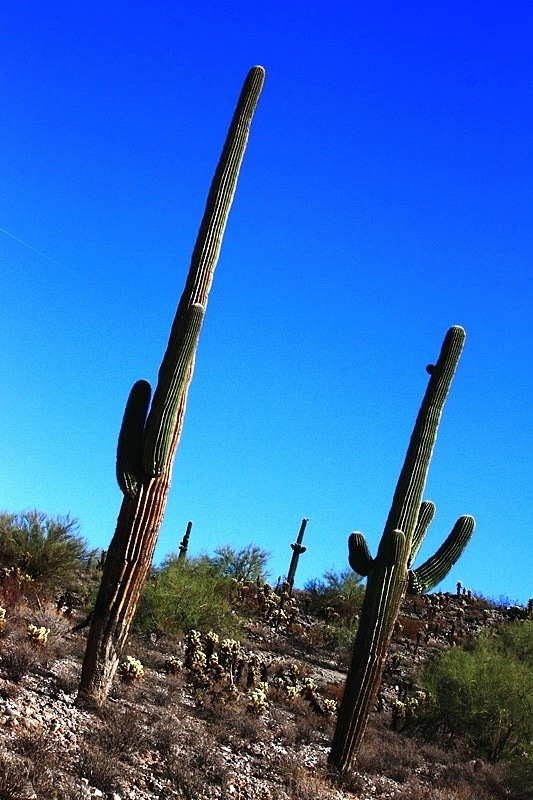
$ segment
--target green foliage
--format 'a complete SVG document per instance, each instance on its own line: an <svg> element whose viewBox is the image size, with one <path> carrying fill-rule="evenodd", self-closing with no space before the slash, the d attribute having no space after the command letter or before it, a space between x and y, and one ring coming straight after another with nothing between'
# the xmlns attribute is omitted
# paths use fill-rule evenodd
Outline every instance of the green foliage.
<svg viewBox="0 0 533 800"><path fill-rule="evenodd" d="M309 612L318 616L328 616L328 609L331 609L334 616L346 623L352 623L360 612L364 596L364 587L361 577L348 568L338 573L332 570L326 571L322 579L313 579L304 586L310 600Z"/></svg>
<svg viewBox="0 0 533 800"><path fill-rule="evenodd" d="M258 579L265 580L268 574L265 570L266 565L270 556L270 553L253 544L250 544L240 550L236 550L228 544L215 550L216 556L210 560L216 571L223 575L242 581L254 581Z"/></svg>
<svg viewBox="0 0 533 800"><path fill-rule="evenodd" d="M323 629L324 645L328 651L335 652L341 664L346 666L349 662L354 640L357 630L359 617L364 597L364 585L361 578L358 574L348 568L339 572L331 570L326 571L321 579L313 579L306 584L304 590L307 601L306 606L310 614L323 620Z"/></svg>
<svg viewBox="0 0 533 800"><path fill-rule="evenodd" d="M67 516L51 518L35 509L18 514L0 513L0 565L18 568L49 590L75 588L78 583L80 571L85 568L92 553L88 549L86 541L80 536L78 521Z"/></svg>
<svg viewBox="0 0 533 800"><path fill-rule="evenodd" d="M493 631L486 631L470 644L444 652L427 666L419 681L428 690L431 701L420 721L434 731L438 730L448 735L466 737L480 753L492 761L501 761L508 766L514 781L523 784L517 790L533 783L533 621L506 624Z"/></svg>
<svg viewBox="0 0 533 800"><path fill-rule="evenodd" d="M232 602L234 590L232 581L215 570L207 557L180 559L176 556L170 556L159 569L154 570L143 590L134 623L137 630L146 633L154 633L159 636L168 635L182 636L192 629L204 632L213 629L222 633L233 633L238 631L239 626L238 621L232 610Z"/></svg>

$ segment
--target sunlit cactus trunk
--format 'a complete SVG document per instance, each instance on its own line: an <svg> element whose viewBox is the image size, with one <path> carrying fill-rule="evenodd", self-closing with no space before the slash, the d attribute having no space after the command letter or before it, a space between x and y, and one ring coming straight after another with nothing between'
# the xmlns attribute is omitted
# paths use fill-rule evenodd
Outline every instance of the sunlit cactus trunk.
<svg viewBox="0 0 533 800"><path fill-rule="evenodd" d="M264 82L265 73L263 67L253 67L245 80L208 197L185 288L179 303L165 354L159 371L158 382L150 405L151 388L146 381L139 381L133 388L127 404L117 450L117 478L124 495L115 532L108 552L99 593L95 604L82 671L78 701L102 703L109 692L151 563L169 492L173 460L182 429L188 389L192 376L196 348L225 228L249 134L250 127Z"/></svg>
<svg viewBox="0 0 533 800"><path fill-rule="evenodd" d="M402 600L408 587L411 592L427 591L443 579L464 549L474 529L474 519L468 516L461 518L436 554L415 571L410 568L434 514L434 504L421 501L443 408L465 340L464 330L457 325L447 332L437 364L428 368L431 376L415 425L377 555L373 560L362 533L353 533L349 539L349 562L354 570L367 578L367 585L357 634L328 762L335 770L344 773L351 767L359 749L381 682L389 645Z"/></svg>

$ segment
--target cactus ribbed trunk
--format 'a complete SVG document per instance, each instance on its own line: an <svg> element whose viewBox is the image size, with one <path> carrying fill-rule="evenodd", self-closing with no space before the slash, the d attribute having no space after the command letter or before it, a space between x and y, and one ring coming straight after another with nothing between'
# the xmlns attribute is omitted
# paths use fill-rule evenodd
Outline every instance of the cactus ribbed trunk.
<svg viewBox="0 0 533 800"><path fill-rule="evenodd" d="M149 389L143 384L135 386L126 409L117 451L117 477L124 496L113 538L108 552L100 589L95 605L83 666L78 701L102 703L109 692L151 563L166 504L171 478L173 460L182 429L188 389L192 377L196 346L225 228L249 134L250 126L264 82L265 73L263 67L253 67L245 80L208 196L185 287L179 303L146 424L144 414L148 411Z"/></svg>
<svg viewBox="0 0 533 800"><path fill-rule="evenodd" d="M463 517L434 557L417 570L408 570L434 514L434 504L421 501L442 412L465 340L464 330L456 325L446 334L437 364L429 369L431 376L415 425L376 558L372 559L362 533L353 533L349 540L349 560L353 569L368 579L356 638L329 758L330 765L343 774L350 768L358 752L381 682L390 641L403 597L408 586L420 586L424 592L445 576L466 545L475 526L472 517Z"/></svg>

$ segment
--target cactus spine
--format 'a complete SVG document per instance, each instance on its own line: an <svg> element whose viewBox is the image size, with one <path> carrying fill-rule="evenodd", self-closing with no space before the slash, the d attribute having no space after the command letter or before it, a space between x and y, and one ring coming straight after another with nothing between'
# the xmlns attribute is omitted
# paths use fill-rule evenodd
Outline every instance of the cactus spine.
<svg viewBox="0 0 533 800"><path fill-rule="evenodd" d="M306 527L309 521L306 517L302 521L296 543L290 544L293 551L287 577L287 582L291 592L293 587L297 568L300 555L306 551L306 547L302 545L303 538Z"/></svg>
<svg viewBox="0 0 533 800"><path fill-rule="evenodd" d="M186 557L191 532L193 523L190 520L187 525L186 531L182 540L180 544L179 549L178 559L182 559Z"/></svg>
<svg viewBox="0 0 533 800"><path fill-rule="evenodd" d="M83 664L78 701L102 703L108 694L151 563L170 485L173 459L181 433L188 389L193 373L195 351L224 232L249 134L250 127L264 82L265 70L258 66L250 70L245 80L208 196L205 210L191 260L189 272L173 323L167 348L160 369L151 407L146 420L151 389L145 380L137 383L131 392L124 417L117 450L117 478L124 495L114 535L110 545L98 596L96 601Z"/></svg>
<svg viewBox="0 0 533 800"><path fill-rule="evenodd" d="M353 569L367 578L367 585L353 653L329 758L329 764L342 774L350 768L358 752L372 707L379 689L389 644L402 600L408 587L412 591L428 591L447 574L465 547L474 529L474 519L468 516L461 518L437 553L416 570L409 570L436 509L432 503L421 501L444 404L464 345L465 331L457 325L447 332L437 364L428 370L431 376L415 425L376 558L372 558L362 533L353 533L349 538L349 562Z"/></svg>

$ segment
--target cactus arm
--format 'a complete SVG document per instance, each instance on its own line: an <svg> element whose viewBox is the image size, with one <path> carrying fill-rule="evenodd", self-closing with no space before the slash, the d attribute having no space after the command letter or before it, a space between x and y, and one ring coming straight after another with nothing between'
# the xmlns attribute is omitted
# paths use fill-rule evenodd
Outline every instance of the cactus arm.
<svg viewBox="0 0 533 800"><path fill-rule="evenodd" d="M125 496L131 499L136 495L142 476L142 450L143 434L151 393L151 386L146 380L139 380L133 386L128 398L119 435L117 449L116 473L119 486Z"/></svg>
<svg viewBox="0 0 533 800"><path fill-rule="evenodd" d="M472 536L475 526L475 522L473 517L466 515L459 518L448 537L434 555L416 569L409 572L409 591L414 594L428 592L445 578L462 553Z"/></svg>
<svg viewBox="0 0 533 800"><path fill-rule="evenodd" d="M349 563L351 567L355 572L363 577L367 577L372 567L373 561L366 541L362 533L358 532L353 532L350 536L348 541L349 553Z"/></svg>
<svg viewBox="0 0 533 800"><path fill-rule="evenodd" d="M436 509L434 504L430 501L423 501L420 508L416 525L413 534L411 548L407 566L410 567L414 561L429 527L434 517Z"/></svg>
<svg viewBox="0 0 533 800"><path fill-rule="evenodd" d="M173 437L183 397L189 383L193 360L206 308L196 302L188 308L179 329L173 330L159 373L159 377L150 412L146 424L143 453L143 466L147 475L154 476L161 474L167 463L172 446Z"/></svg>

